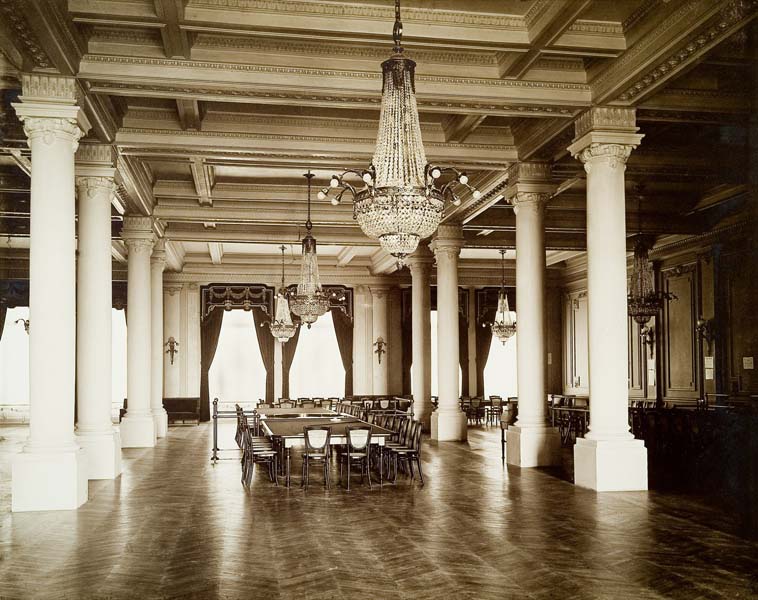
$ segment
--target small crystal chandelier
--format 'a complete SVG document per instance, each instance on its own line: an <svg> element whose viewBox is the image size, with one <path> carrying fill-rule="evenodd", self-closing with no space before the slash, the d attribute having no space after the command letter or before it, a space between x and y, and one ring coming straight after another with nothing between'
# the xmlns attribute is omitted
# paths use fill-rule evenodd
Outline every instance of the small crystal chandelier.
<svg viewBox="0 0 758 600"><path fill-rule="evenodd" d="M323 291L320 283L316 247L316 240L311 234L312 225L311 218L311 181L314 176L309 170L305 175L308 183L308 205L306 227L306 234L302 241L302 256L301 275L296 292L291 298L290 307L293 313L299 316L302 322L306 324L308 328L322 315L329 309L329 295Z"/></svg>
<svg viewBox="0 0 758 600"><path fill-rule="evenodd" d="M282 253L282 269L281 286L276 301L276 310L275 319L270 324L270 331L275 338L282 343L285 343L296 334L297 326L293 322L291 317L284 277L284 253L286 248L283 244L280 248Z"/></svg>
<svg viewBox="0 0 758 600"><path fill-rule="evenodd" d="M653 268L648 253L648 243L642 234L641 227L641 191L638 187L638 234L635 243L633 264L630 289L628 296L628 313L643 329L650 318L658 315L666 300L676 299L674 295L667 292L657 292L655 288Z"/></svg>
<svg viewBox="0 0 758 600"><path fill-rule="evenodd" d="M348 169L330 179L330 187L322 189L317 195L321 201L328 197L332 189L337 190L331 200L332 205L340 204L345 192L349 191L353 201L354 216L366 236L379 240L381 247L401 261L416 249L419 241L432 235L440 224L446 200L457 207L462 202L455 189L460 186L471 191L477 200L482 194L468 184L468 175L451 167L438 167L427 162L422 140L415 94L415 62L405 57L401 46L402 24L400 17L400 2L395 0L395 22L393 32L394 54L382 64L383 80L381 110L376 147L372 163L367 170ZM349 176L355 176L355 186L345 179Z"/></svg>
<svg viewBox="0 0 758 600"><path fill-rule="evenodd" d="M516 332L516 323L510 310L507 296L505 288L505 249L500 249L501 257L502 273L501 286L498 297L498 305L497 314L495 320L491 326L492 332L504 345Z"/></svg>

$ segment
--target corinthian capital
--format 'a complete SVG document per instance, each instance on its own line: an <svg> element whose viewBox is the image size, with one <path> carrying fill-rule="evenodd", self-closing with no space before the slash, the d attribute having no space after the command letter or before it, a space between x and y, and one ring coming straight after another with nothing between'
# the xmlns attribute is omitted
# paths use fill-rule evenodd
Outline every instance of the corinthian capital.
<svg viewBox="0 0 758 600"><path fill-rule="evenodd" d="M584 164L585 171L589 173L593 164L600 162L606 163L612 168L624 167L632 151L637 146L633 144L605 143L593 143L574 155L577 158Z"/></svg>
<svg viewBox="0 0 758 600"><path fill-rule="evenodd" d="M553 195L551 193L543 192L517 192L513 197L511 201L514 207L514 211L517 215L522 210L530 210L542 213L547 203Z"/></svg>
<svg viewBox="0 0 758 600"><path fill-rule="evenodd" d="M146 216L126 216L124 220L121 236L128 248L130 254L143 252L150 254L153 248L154 238L152 229L153 221L152 217Z"/></svg>
<svg viewBox="0 0 758 600"><path fill-rule="evenodd" d="M18 115L23 123L24 132L27 136L30 147L32 142L40 140L46 145L50 146L57 140L63 141L71 144L72 152L76 152L78 146L78 142L84 133L75 119L55 117L34 117L23 115Z"/></svg>
<svg viewBox="0 0 758 600"><path fill-rule="evenodd" d="M91 199L97 197L102 197L109 202L112 196L115 191L116 187L113 177L91 176L77 176L75 181L80 200L81 198Z"/></svg>

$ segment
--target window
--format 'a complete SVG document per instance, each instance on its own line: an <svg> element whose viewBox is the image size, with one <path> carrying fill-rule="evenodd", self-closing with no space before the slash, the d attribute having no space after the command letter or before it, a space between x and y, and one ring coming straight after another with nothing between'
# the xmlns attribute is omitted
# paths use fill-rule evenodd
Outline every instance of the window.
<svg viewBox="0 0 758 600"><path fill-rule="evenodd" d="M491 395L498 395L504 398L518 396L517 379L517 367L516 356L517 334L515 334L503 344L496 336L493 336L487 361L484 372L485 397Z"/></svg>
<svg viewBox="0 0 758 600"><path fill-rule="evenodd" d="M257 403L258 399L264 399L266 391L266 373L259 347L252 314L242 310L232 310L224 313L220 335L215 356L209 372L209 394L211 402L215 397L225 403Z"/></svg>
<svg viewBox="0 0 758 600"><path fill-rule="evenodd" d="M0 342L0 405L6 405L12 413L17 406L29 407L29 340L22 322L15 322L20 319L29 319L29 307L24 307L8 308ZM11 413L7 417L12 418ZM24 414L28 411L24 409Z"/></svg>
<svg viewBox="0 0 758 600"><path fill-rule="evenodd" d="M340 397L344 395L345 372L340 355L333 324L331 312L328 311L315 322L310 329L301 326L298 344L290 371L289 396L293 398L304 397Z"/></svg>

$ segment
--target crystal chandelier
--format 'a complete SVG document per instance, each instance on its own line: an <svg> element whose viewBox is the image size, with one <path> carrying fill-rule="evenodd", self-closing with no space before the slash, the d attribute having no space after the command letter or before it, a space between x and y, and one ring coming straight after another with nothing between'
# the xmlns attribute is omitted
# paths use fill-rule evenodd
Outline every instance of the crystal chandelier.
<svg viewBox="0 0 758 600"><path fill-rule="evenodd" d="M330 179L330 187L322 189L318 194L320 201L325 199L335 190L331 203L336 206L341 203L344 193L348 191L353 200L354 217L366 235L379 241L383 248L401 261L416 249L419 241L432 235L440 224L446 201L456 206L462 202L456 191L460 187L470 190L476 200L482 194L468 184L468 175L451 167L438 167L427 162L422 140L416 100L414 75L416 63L403 55L400 3L395 1L395 22L393 32L394 54L382 64L383 80L381 109L377 141L373 160L367 170L348 169Z"/></svg>
<svg viewBox="0 0 758 600"><path fill-rule="evenodd" d="M640 326L644 327L651 317L656 316L662 308L664 301L674 299L675 295L665 292L657 292L655 288L653 268L648 253L648 242L641 233L641 202L642 196L641 191L638 187L638 234L635 243L633 264L630 289L628 296L628 313Z"/></svg>
<svg viewBox="0 0 758 600"><path fill-rule="evenodd" d="M291 297L290 307L293 313L299 316L302 322L306 324L308 328L322 315L329 309L329 301L328 294L323 291L320 283L315 239L311 234L312 224L310 216L311 212L311 181L314 175L309 171L305 174L308 184L308 203L306 227L306 234L302 241L302 255L301 274L296 293Z"/></svg>
<svg viewBox="0 0 758 600"><path fill-rule="evenodd" d="M498 305L497 314L495 320L491 326L492 332L504 345L516 332L516 323L510 310L507 295L505 289L505 249L500 249L501 257L502 273L501 286L498 297Z"/></svg>
<svg viewBox="0 0 758 600"><path fill-rule="evenodd" d="M293 323L290 312L284 278L284 257L285 247L283 244L280 248L282 253L282 269L281 286L276 301L276 310L275 319L270 324L270 331L275 338L282 343L285 343L296 334L297 325Z"/></svg>

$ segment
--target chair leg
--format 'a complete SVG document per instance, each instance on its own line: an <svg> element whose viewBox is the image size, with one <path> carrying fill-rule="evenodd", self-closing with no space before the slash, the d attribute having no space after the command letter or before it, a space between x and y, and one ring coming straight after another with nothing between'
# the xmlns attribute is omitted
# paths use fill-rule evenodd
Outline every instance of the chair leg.
<svg viewBox="0 0 758 600"><path fill-rule="evenodd" d="M420 455L418 453L415 457L416 462L421 483L423 485L424 481L423 476L420 459Z"/></svg>
<svg viewBox="0 0 758 600"><path fill-rule="evenodd" d="M350 489L351 464L350 458L348 454L346 459L347 477L347 491L351 490Z"/></svg>
<svg viewBox="0 0 758 600"><path fill-rule="evenodd" d="M371 475L370 464L370 452L369 454L368 449L367 447L367 452L365 460L366 462L366 475L368 480L369 488L372 489Z"/></svg>

